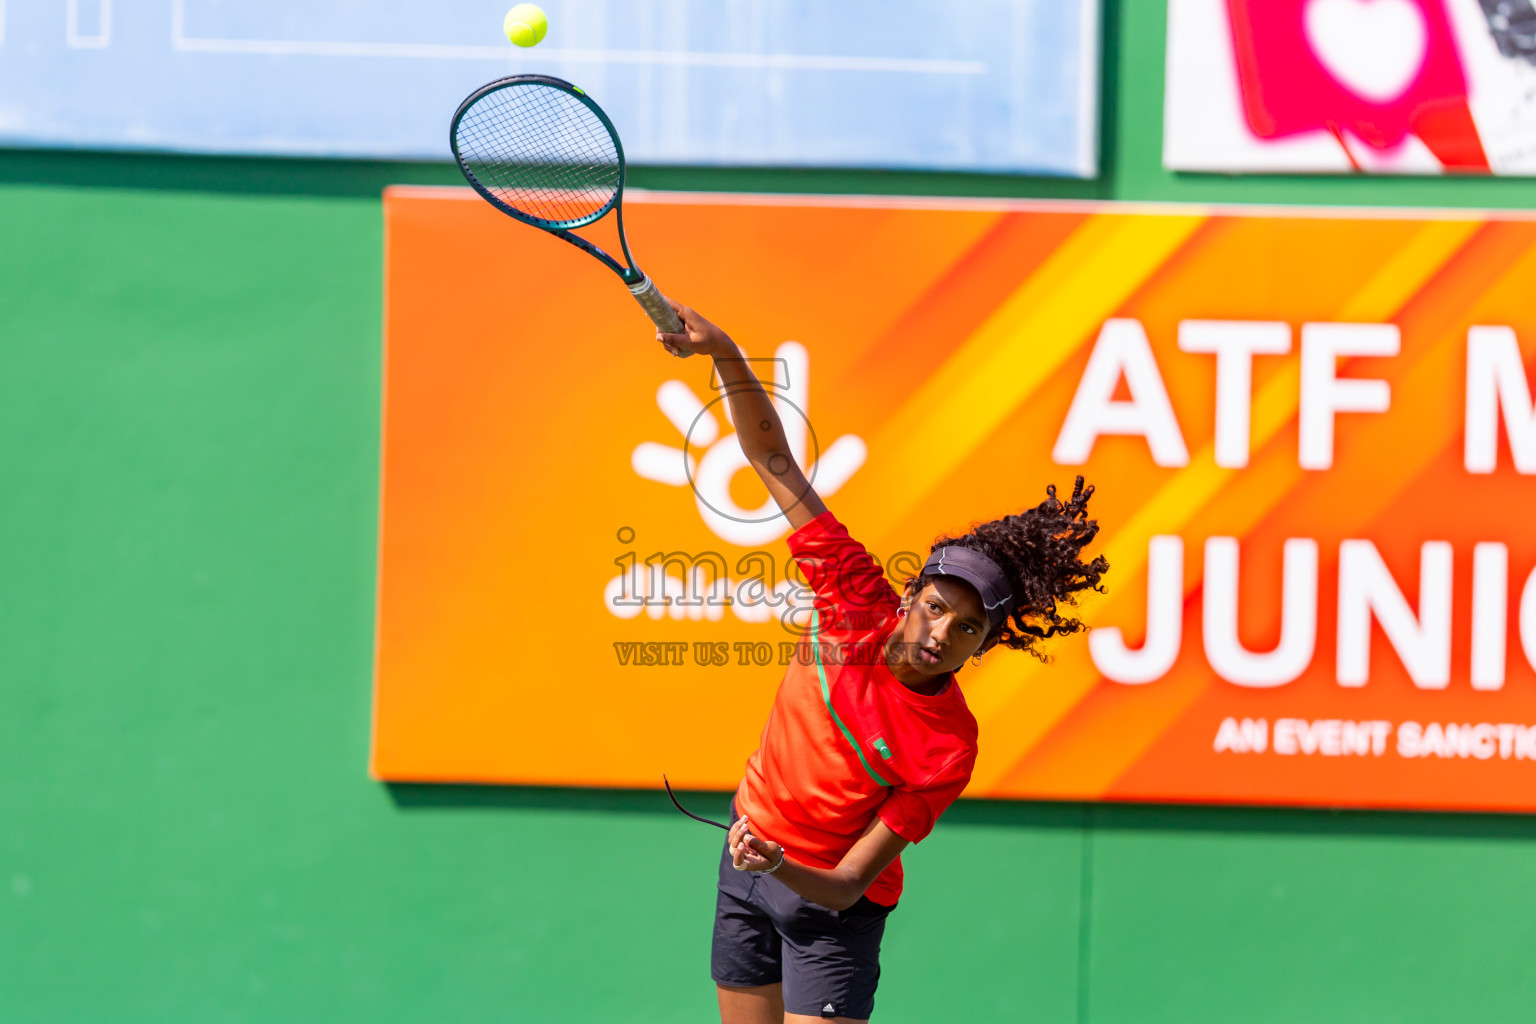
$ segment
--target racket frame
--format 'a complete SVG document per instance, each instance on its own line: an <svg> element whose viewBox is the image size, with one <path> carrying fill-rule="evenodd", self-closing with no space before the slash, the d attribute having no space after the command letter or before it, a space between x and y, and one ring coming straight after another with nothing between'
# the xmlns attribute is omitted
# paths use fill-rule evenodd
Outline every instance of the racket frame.
<svg viewBox="0 0 1536 1024"><path fill-rule="evenodd" d="M553 76L534 74L520 74L497 79L478 88L461 103L450 124L450 143L455 159L468 182L485 199L502 212L517 220L563 239L595 257L616 273L631 289L646 282L646 275L638 268L628 246L624 230L621 200L625 182L626 164L621 141L615 127L604 111L582 89L567 81ZM458 143L458 127L463 117L477 101L493 92L520 86L537 86L557 89L572 95L598 117L609 133L617 154L618 180L613 196L599 209L583 217L557 221L538 217L518 210L500 199L476 177L460 153ZM611 212L616 213L619 241L626 265L622 265L597 245L573 233L571 229L592 225Z"/></svg>

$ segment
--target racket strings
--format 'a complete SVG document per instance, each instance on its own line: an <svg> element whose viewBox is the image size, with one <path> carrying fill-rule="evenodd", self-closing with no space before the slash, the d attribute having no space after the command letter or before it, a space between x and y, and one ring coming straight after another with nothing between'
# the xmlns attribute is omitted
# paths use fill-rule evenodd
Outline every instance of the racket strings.
<svg viewBox="0 0 1536 1024"><path fill-rule="evenodd" d="M567 220L589 214L606 203L617 183L617 161L606 128L576 100L548 104L547 97L566 98L545 89L505 89L489 96L484 111L472 111L461 124L461 136L467 142L468 158L480 166L483 184L498 192L498 198L549 220ZM600 136L593 139L593 126Z"/></svg>
<svg viewBox="0 0 1536 1024"><path fill-rule="evenodd" d="M621 175L617 148L608 127L583 102L562 90L541 86L513 86L488 93L463 114L455 131L460 159L476 180L501 202L525 215L556 222L576 221L593 216L609 202L619 187Z"/></svg>

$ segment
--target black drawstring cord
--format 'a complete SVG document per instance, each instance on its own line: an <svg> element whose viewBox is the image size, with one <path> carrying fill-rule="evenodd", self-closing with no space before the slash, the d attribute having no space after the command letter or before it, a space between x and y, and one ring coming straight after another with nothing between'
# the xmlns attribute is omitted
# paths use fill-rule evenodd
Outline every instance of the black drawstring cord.
<svg viewBox="0 0 1536 1024"><path fill-rule="evenodd" d="M700 816L689 811L680 804L671 789L670 785L664 773L663 778L667 793L673 804L680 812L693 819L720 828L729 832L729 826L705 817Z"/></svg>

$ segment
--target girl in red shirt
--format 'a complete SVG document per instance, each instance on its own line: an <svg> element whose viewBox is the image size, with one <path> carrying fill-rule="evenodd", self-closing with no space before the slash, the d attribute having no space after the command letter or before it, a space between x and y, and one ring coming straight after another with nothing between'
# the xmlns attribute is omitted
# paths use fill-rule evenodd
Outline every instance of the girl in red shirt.
<svg viewBox="0 0 1536 1024"><path fill-rule="evenodd" d="M865 1021L872 1012L885 918L897 903L904 882L899 856L906 845L922 840L969 780L976 756L977 727L952 673L998 644L1037 655L1038 641L1084 628L1061 610L1081 591L1097 587L1108 563L1081 555L1099 528L1086 514L1092 490L1078 477L1071 498L1063 503L1050 487L1047 501L1018 515L978 525L964 536L940 538L922 571L898 594L867 552L826 508L795 461L776 410L743 354L725 333L688 308L674 304L687 333L657 335L671 354L711 356L736 424L760 424L759 430L737 429L742 450L793 528L788 544L815 595L802 656L790 664L733 803L732 820L720 867L711 965L723 1024L762 1024L816 1020Z"/></svg>

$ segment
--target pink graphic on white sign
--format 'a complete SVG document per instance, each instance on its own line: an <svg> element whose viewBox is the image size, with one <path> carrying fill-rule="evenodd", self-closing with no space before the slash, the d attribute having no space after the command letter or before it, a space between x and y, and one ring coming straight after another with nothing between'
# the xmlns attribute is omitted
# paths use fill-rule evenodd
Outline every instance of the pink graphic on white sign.
<svg viewBox="0 0 1536 1024"><path fill-rule="evenodd" d="M1406 173L1531 173L1536 170L1536 11L1530 0L1169 0L1165 164L1173 169L1232 171L1380 171Z"/></svg>

